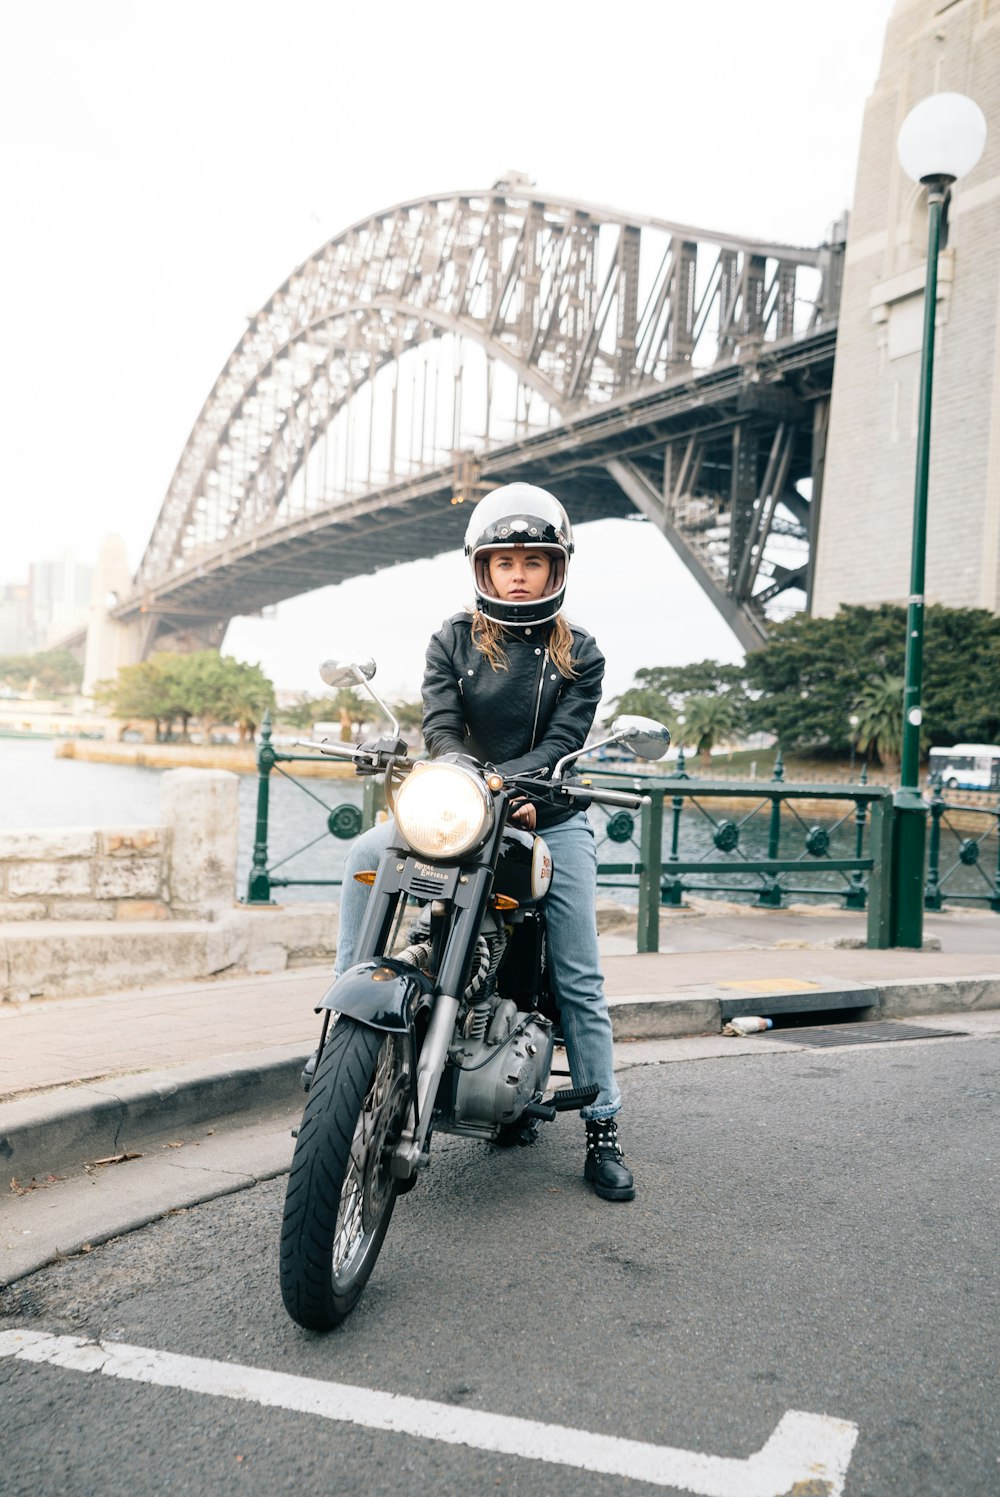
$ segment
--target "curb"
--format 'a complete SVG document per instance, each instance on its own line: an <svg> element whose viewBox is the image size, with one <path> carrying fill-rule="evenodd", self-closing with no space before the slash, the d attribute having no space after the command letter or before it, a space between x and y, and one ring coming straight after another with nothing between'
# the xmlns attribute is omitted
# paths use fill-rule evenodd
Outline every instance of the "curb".
<svg viewBox="0 0 1000 1497"><path fill-rule="evenodd" d="M299 1074L312 1046L288 1045L259 1051L229 1055L161 1071L111 1077L106 1081L59 1089L0 1104L0 1164L6 1177L24 1181L81 1167L85 1163L127 1152L140 1152L183 1131L237 1115L269 1109L295 1109L303 1100ZM666 999L634 994L608 998L615 1040L655 1040L719 1033L727 1019L744 1014L784 1015L844 1009L869 1020L1000 1008L1000 974L924 982L899 980L798 991L738 994L731 989L702 987Z"/></svg>
<svg viewBox="0 0 1000 1497"><path fill-rule="evenodd" d="M299 1076L310 1049L295 1045L221 1057L160 1071L113 1077L104 1082L68 1087L0 1104L0 1159L6 1180L27 1181L123 1153L142 1152L154 1144L177 1137L177 1133L244 1113L296 1107L303 1097Z"/></svg>

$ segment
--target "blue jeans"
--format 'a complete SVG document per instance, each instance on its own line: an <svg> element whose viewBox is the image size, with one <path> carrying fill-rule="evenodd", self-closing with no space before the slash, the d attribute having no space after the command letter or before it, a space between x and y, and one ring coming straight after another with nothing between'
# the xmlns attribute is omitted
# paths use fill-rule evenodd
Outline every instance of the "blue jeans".
<svg viewBox="0 0 1000 1497"><path fill-rule="evenodd" d="M553 857L553 878L545 903L550 984L558 1004L573 1086L599 1085L597 1100L580 1113L586 1120L612 1117L621 1107L621 1096L614 1077L612 1030L600 971L596 918L596 861L594 835L586 814L582 811L542 833ZM394 832L394 822L380 823L354 841L346 859L340 909L340 923L334 976L339 976L351 965L369 894L368 886L355 881L354 873L376 867Z"/></svg>

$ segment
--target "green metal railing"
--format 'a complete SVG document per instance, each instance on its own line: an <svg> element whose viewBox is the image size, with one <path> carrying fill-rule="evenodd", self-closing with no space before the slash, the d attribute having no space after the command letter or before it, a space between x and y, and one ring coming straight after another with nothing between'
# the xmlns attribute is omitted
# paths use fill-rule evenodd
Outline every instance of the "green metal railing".
<svg viewBox="0 0 1000 1497"><path fill-rule="evenodd" d="M984 904L1000 914L1000 800L995 808L947 801L943 796L941 775L936 773L931 778L930 826L924 906L928 910L941 910L944 899ZM982 881L980 888L959 890L955 886L955 879L965 870ZM994 859L992 881L984 866L991 853ZM970 820L981 820L981 826L968 836ZM950 818L959 813L965 825L959 827Z"/></svg>
<svg viewBox="0 0 1000 1497"><path fill-rule="evenodd" d="M727 893L753 899L759 907L778 909L790 898L841 898L845 908L867 912L867 944L887 948L894 940L893 828L895 811L891 787L867 785L864 771L856 784L786 783L780 749L770 781L701 780L688 775L682 754L673 775L592 768L593 783L627 785L649 797L640 812L592 807L598 846L598 879L602 887L627 888L637 900L637 945L642 952L658 950L661 907L678 907L686 895ZM373 824L384 803L379 779L363 780L363 803L332 806L282 764L316 761L314 754L282 752L273 746L269 714L260 732L255 840L245 902L250 905L271 904L273 889L296 886L341 887L341 878L294 878L278 871L328 836L348 841ZM945 899L982 903L1000 914L1000 808L972 807L945 801L939 778L932 786L924 908L939 911ZM319 834L272 863L268 857L270 775L280 773L325 813ZM972 836L951 819L958 812L983 820ZM816 803L837 813L830 817L816 815ZM992 881L983 864L993 859Z"/></svg>
<svg viewBox="0 0 1000 1497"><path fill-rule="evenodd" d="M608 816L598 846L598 873L601 884L621 887L622 876L629 878L638 895L638 950L658 950L660 905L679 906L687 892L755 894L758 907L781 908L789 896L836 896L836 884L816 885L813 871L840 876L845 907L868 911L868 945L881 947L889 944L891 790L860 782L856 784L786 784L780 750L771 782L742 782L694 779L687 775L682 754L674 775L628 775L613 771L596 771L591 777L596 784L606 779L620 784L625 780L651 798L640 817L638 862L603 861L606 843L636 842L628 812ZM696 814L709 837L699 857L681 857L681 836L685 812ZM847 802L847 810L828 826L806 819L795 803L818 801L830 806ZM745 849L752 828L766 848L765 856ZM851 851L838 856L837 835L843 830L853 845ZM791 836L801 837L798 849L784 852ZM734 815L726 815L734 801L746 804ZM664 848L664 826L669 814L669 848ZM803 871L809 870L810 882L801 882ZM752 827L762 817L767 828Z"/></svg>
<svg viewBox="0 0 1000 1497"><path fill-rule="evenodd" d="M296 886L341 887L342 879L300 878L276 875L276 871L329 836L342 840L351 840L373 824L376 814L383 804L381 782L374 779L365 779L363 783L363 802L360 808L348 802L332 807L300 779L280 768L280 764L300 761L316 763L316 755L289 753L275 749L272 743L272 721L268 710L263 719L257 756L258 786L254 846L245 902L248 906L272 904L272 889ZM279 773L326 812L324 829L316 836L275 862L269 863L268 845L269 823L270 777L273 770Z"/></svg>

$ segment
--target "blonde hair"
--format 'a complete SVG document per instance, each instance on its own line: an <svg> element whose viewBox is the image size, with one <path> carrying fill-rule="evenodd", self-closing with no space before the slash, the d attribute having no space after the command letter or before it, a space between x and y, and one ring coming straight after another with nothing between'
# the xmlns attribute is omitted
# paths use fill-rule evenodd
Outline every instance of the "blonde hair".
<svg viewBox="0 0 1000 1497"><path fill-rule="evenodd" d="M472 615L471 629L472 641L477 649L488 660L494 672L509 669L509 662L504 643L504 629L502 625L475 609ZM559 673L565 678L572 679L577 676L576 663L572 658L573 636L572 631L562 614L557 614L552 623L547 644L549 657Z"/></svg>

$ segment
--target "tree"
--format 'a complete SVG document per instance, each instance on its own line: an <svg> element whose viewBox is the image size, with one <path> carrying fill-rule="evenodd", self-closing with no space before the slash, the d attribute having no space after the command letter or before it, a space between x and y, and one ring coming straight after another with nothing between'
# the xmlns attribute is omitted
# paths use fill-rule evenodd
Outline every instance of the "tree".
<svg viewBox="0 0 1000 1497"><path fill-rule="evenodd" d="M266 710L274 706L274 691L272 683L264 674L259 663L251 664L228 657L218 657L222 671L210 678L217 686L219 695L206 706L206 711L214 711L216 721L233 722L237 727L241 743L252 737Z"/></svg>
<svg viewBox="0 0 1000 1497"><path fill-rule="evenodd" d="M744 674L756 697L749 714L752 727L775 734L785 748L840 755L849 747L851 710L868 683L877 677L903 677L905 660L906 614L901 605L883 604L876 608L846 605L832 618L793 617L775 628L766 647L747 658ZM922 702L926 740L944 745L963 739L994 741L1000 731L1000 619L983 609L949 609L935 604L926 610Z"/></svg>
<svg viewBox="0 0 1000 1497"><path fill-rule="evenodd" d="M314 723L322 719L329 706L328 698L314 697L307 693L300 693L293 705L281 708L279 714L280 721L287 726L301 730L311 730Z"/></svg>
<svg viewBox="0 0 1000 1497"><path fill-rule="evenodd" d="M847 753L853 731L849 720L867 687L880 679L903 677L906 639L906 612L900 605L884 604L877 607L843 606L833 618L813 618L800 613L775 627L768 643L737 666L706 660L679 667L645 667L636 671L633 685L615 701L615 709L665 720L676 739L695 743L694 726L707 709L695 703L701 698L729 703L726 712L714 708L713 742L760 730L774 735L785 749L832 756ZM952 609L934 604L926 610L922 702L925 743L945 746L957 741L1000 742L1000 618L983 609ZM877 740L891 760L894 752L886 719Z"/></svg>
<svg viewBox="0 0 1000 1497"><path fill-rule="evenodd" d="M862 689L852 708L859 720L857 731L857 747L863 752L873 749L885 767L891 770L898 769L902 745L902 725L904 677L885 674L872 678Z"/></svg>
<svg viewBox="0 0 1000 1497"><path fill-rule="evenodd" d="M678 743L691 744L700 755L703 767L710 768L712 749L720 743L730 740L738 734L743 719L742 704L729 695L699 694L690 694L685 701L684 724L677 723L674 736Z"/></svg>
<svg viewBox="0 0 1000 1497"><path fill-rule="evenodd" d="M30 689L45 696L62 696L78 692L82 683L83 667L68 650L40 651L33 654L0 656L0 682L13 691L18 692Z"/></svg>
<svg viewBox="0 0 1000 1497"><path fill-rule="evenodd" d="M191 717L199 717L206 733L214 723L233 723L238 727L241 741L252 734L266 709L274 704L273 686L258 664L251 665L207 650L184 655L161 651L141 664L120 668L115 680L98 684L94 697L119 717L139 717L156 721L158 739L167 736L174 721L180 719L183 739L187 739Z"/></svg>
<svg viewBox="0 0 1000 1497"><path fill-rule="evenodd" d="M169 727L177 713L176 682L172 679L169 663L174 657L158 654L144 662L119 668L116 678L97 683L94 690L95 702L119 718L137 718L155 722L157 742L169 735Z"/></svg>
<svg viewBox="0 0 1000 1497"><path fill-rule="evenodd" d="M614 700L615 715L623 713L647 716L666 723L675 741L694 744L704 753L701 740L708 740L708 751L720 740L736 736L745 731L750 704L746 692L743 667L709 660L677 667L645 667L636 671L634 685ZM692 711L703 726L696 738L692 736Z"/></svg>

